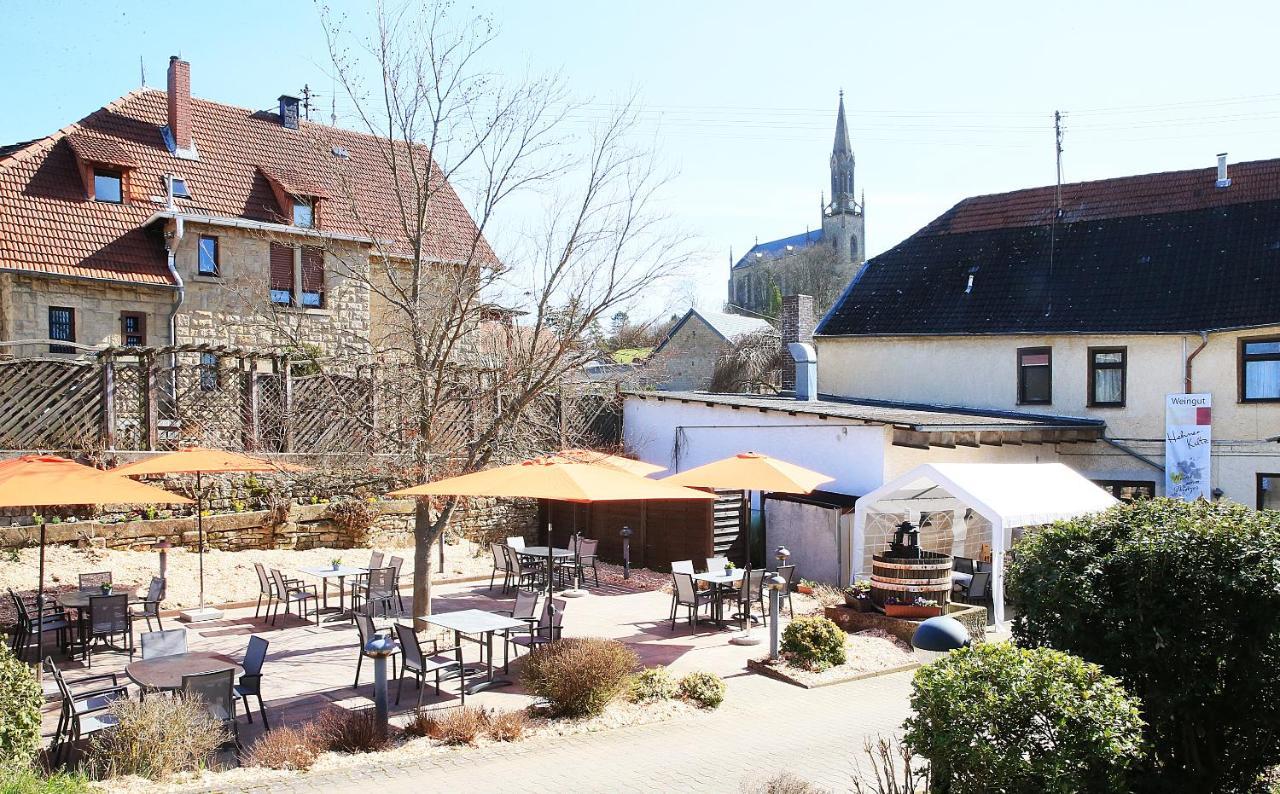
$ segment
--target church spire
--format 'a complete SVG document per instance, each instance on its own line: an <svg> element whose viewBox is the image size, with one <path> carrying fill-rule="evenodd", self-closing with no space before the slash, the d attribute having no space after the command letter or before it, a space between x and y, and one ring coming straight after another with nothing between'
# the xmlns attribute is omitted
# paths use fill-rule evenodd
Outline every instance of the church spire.
<svg viewBox="0 0 1280 794"><path fill-rule="evenodd" d="M839 95L839 100L833 149L830 161L832 202L831 213L856 212L854 184L854 174L855 162L847 126L843 96L843 89Z"/></svg>

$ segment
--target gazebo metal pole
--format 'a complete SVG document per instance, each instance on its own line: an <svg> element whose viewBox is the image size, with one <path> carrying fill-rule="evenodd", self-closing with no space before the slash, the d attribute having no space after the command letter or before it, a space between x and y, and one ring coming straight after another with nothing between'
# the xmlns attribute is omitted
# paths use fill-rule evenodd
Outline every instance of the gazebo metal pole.
<svg viewBox="0 0 1280 794"><path fill-rule="evenodd" d="M202 479L202 472L196 471L197 497L198 556L199 578L199 609L202 614L205 607L203 560L204 543L203 538L203 515L202 502L203 498Z"/></svg>
<svg viewBox="0 0 1280 794"><path fill-rule="evenodd" d="M36 594L37 621L36 623L38 656L37 661L38 676L43 680L44 638L43 621L45 569L46 526L42 518L40 525L40 538L38 572L38 588Z"/></svg>

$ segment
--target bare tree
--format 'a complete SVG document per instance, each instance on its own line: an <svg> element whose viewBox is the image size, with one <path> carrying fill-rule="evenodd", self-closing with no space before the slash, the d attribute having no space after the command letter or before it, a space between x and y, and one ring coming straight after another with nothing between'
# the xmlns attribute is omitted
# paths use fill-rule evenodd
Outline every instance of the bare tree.
<svg viewBox="0 0 1280 794"><path fill-rule="evenodd" d="M362 131L376 137L376 155L389 178L394 207L371 214L356 170L337 161L330 180L341 192L327 199L336 215L353 217L368 248L326 241L326 267L366 292L376 320L367 334L316 362L316 378L340 395L348 373L373 364L382 407L375 422L356 400L347 419L378 448L393 449L405 480L437 479L556 448L576 432L566 418L562 390L595 351L593 338L613 312L686 265L692 250L657 208L666 181L651 150L636 144L636 115L629 101L583 136L566 129L572 105L560 80L538 76L512 85L483 70L483 57L497 36L487 19L454 20L446 5L428 1L394 6L378 5L374 35L358 48L343 20L321 9L335 78ZM431 612L430 547L439 540L460 502L454 498L419 503L415 518L414 604L419 615ZM541 198L546 212L504 261L491 251L486 235L514 196ZM306 342L295 313L265 305L259 318L300 350ZM309 127L321 152L331 151L340 131ZM470 220L456 218L454 188L469 197Z"/></svg>
<svg viewBox="0 0 1280 794"><path fill-rule="evenodd" d="M738 339L718 358L714 368L709 389L714 392L777 393L780 388L782 371L789 359L777 329L770 328L746 334Z"/></svg>
<svg viewBox="0 0 1280 794"><path fill-rule="evenodd" d="M853 267L842 263L836 249L820 244L805 248L795 254L784 266L787 270L785 295L802 294L813 295L816 309L823 312L835 303L852 278Z"/></svg>

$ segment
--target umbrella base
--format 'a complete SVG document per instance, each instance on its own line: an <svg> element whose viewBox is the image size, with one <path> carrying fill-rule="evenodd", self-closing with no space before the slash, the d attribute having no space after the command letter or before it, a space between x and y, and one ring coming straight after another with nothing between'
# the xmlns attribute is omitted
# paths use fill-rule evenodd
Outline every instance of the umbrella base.
<svg viewBox="0 0 1280 794"><path fill-rule="evenodd" d="M562 597L573 598L580 598L589 595L588 591L584 589L574 588L560 591L556 594Z"/></svg>
<svg viewBox="0 0 1280 794"><path fill-rule="evenodd" d="M761 636L755 635L751 633L745 633L733 637L729 641L731 644L743 646L750 646L762 644L765 639Z"/></svg>
<svg viewBox="0 0 1280 794"><path fill-rule="evenodd" d="M223 612L218 609L210 607L204 607L183 611L179 616L179 620L191 623L218 620L223 617Z"/></svg>

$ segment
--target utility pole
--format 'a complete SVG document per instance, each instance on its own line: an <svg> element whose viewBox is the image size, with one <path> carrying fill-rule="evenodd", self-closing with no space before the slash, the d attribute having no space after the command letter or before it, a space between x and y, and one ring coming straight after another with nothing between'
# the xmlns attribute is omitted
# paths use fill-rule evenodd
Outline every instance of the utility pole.
<svg viewBox="0 0 1280 794"><path fill-rule="evenodd" d="M1062 213L1061 199L1062 179L1063 132L1062 123L1062 113L1055 109L1054 116L1054 141L1056 172L1056 179L1054 205L1050 221L1050 234L1048 258L1048 277L1046 281L1047 295L1045 318L1051 316L1053 308L1053 278L1056 241L1056 228Z"/></svg>

